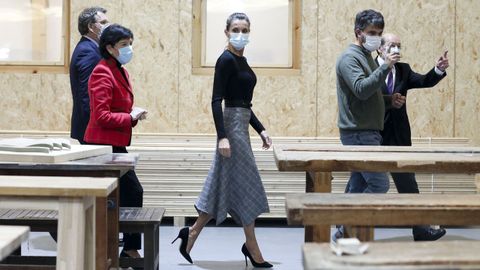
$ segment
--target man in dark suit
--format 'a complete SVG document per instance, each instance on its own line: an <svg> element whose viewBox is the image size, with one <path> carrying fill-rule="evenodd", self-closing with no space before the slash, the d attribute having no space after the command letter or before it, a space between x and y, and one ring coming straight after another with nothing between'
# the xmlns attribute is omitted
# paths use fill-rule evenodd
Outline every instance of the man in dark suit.
<svg viewBox="0 0 480 270"><path fill-rule="evenodd" d="M400 95L405 98L409 90L415 88L422 88L433 87L447 75L445 71L448 66L447 50L436 63L436 65L428 73L424 75L414 72L411 68L409 64L400 62L396 63L388 75L382 90L384 95ZM411 146L411 131L405 103L401 108L391 108L386 110L384 120L384 128L381 133L383 141L381 145L406 146ZM391 173L393 179L398 192L401 193L419 193L418 185L416 181L414 173ZM384 34L382 38L382 44L379 50L379 56L376 60L380 66L384 61L382 56L391 53L396 53L400 54L401 46L401 41L399 37L393 34ZM438 229L434 229L429 226L414 226L413 231L414 241L431 241L436 240L445 235L446 231L442 228Z"/></svg>
<svg viewBox="0 0 480 270"><path fill-rule="evenodd" d="M90 116L90 105L88 93L88 80L94 68L101 59L101 57L98 45L101 33L108 24L108 20L106 14L107 10L100 7L91 7L83 10L78 18L78 29L82 37L76 46L71 58L70 71L70 82L73 99L73 107L71 119L71 138L77 139L81 144L85 144L84 135Z"/></svg>

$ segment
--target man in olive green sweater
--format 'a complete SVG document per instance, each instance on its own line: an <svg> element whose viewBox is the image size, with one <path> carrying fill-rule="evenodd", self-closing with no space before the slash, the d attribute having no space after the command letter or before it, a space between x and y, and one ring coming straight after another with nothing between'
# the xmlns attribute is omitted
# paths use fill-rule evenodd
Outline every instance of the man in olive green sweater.
<svg viewBox="0 0 480 270"><path fill-rule="evenodd" d="M384 96L381 89L391 68L399 59L399 55L395 53L387 54L385 63L378 67L370 53L376 51L380 46L384 23L382 14L373 10L365 10L357 13L354 30L356 37L355 43L350 45L339 57L336 64L337 84L337 92L339 111L338 123L342 145L381 145L381 139L380 132L383 128L385 109L385 102L394 106L402 105L406 101L400 95L391 96ZM386 193L389 188L389 182L386 173L358 172L352 172L348 185L350 193Z"/></svg>
<svg viewBox="0 0 480 270"><path fill-rule="evenodd" d="M401 107L406 100L399 95L383 96L381 88L385 82L386 78L392 67L399 59L399 54L391 53L386 56L385 63L378 67L370 53L380 48L382 34L384 26L384 20L382 14L373 10L363 10L356 15L354 30L356 39L339 57L336 64L338 106L339 106L338 126L340 131L340 138L343 145L381 145L381 138L380 132L383 128L385 109L385 105L397 107ZM352 172L345 192L352 193L386 193L389 188L389 180L386 173L366 172ZM340 227L333 237L334 242L338 238L343 237L343 227Z"/></svg>

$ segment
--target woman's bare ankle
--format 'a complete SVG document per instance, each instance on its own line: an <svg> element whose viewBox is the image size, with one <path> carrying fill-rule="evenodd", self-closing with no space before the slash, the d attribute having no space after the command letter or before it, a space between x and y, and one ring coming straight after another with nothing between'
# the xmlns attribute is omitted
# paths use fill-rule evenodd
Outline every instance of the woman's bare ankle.
<svg viewBox="0 0 480 270"><path fill-rule="evenodd" d="M195 242L198 236L198 232L192 227L189 228L189 233L187 247L187 253L190 253L191 249L192 249Z"/></svg>
<svg viewBox="0 0 480 270"><path fill-rule="evenodd" d="M260 250L257 242L255 241L251 241L253 242L246 241L248 242L245 242L247 248L250 253L255 261L258 263L262 263L265 261Z"/></svg>

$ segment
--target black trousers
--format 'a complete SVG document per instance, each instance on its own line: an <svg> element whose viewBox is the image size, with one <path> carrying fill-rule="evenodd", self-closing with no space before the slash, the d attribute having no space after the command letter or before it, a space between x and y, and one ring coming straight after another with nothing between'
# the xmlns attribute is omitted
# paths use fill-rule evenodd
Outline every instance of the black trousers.
<svg viewBox="0 0 480 270"><path fill-rule="evenodd" d="M394 182L397 189L398 193L419 193L418 185L414 173L391 173ZM421 226L419 225L412 227L412 231L414 235L421 234L423 233L430 228L430 226L424 225Z"/></svg>
<svg viewBox="0 0 480 270"><path fill-rule="evenodd" d="M129 170L126 174L121 177L119 181L120 207L143 207L143 188L140 183L134 171L135 170ZM123 250L137 250L141 249L141 233L123 233L124 246ZM112 151L114 153L128 153L125 147L117 147L113 146Z"/></svg>
<svg viewBox="0 0 480 270"><path fill-rule="evenodd" d="M394 182L398 193L419 193L418 185L414 173L391 173Z"/></svg>

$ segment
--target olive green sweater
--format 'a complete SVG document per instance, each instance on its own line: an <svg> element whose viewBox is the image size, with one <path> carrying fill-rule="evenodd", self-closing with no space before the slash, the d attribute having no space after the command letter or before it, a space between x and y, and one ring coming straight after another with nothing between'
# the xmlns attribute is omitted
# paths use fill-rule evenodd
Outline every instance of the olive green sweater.
<svg viewBox="0 0 480 270"><path fill-rule="evenodd" d="M336 83L339 112L338 121L338 126L340 130L383 130L385 107L385 102L391 102L391 97L383 96L381 88L385 83L386 76L390 70L388 65L384 64L379 67L374 61L370 52L355 44L351 44L339 57L336 64L336 72L337 78Z"/></svg>

